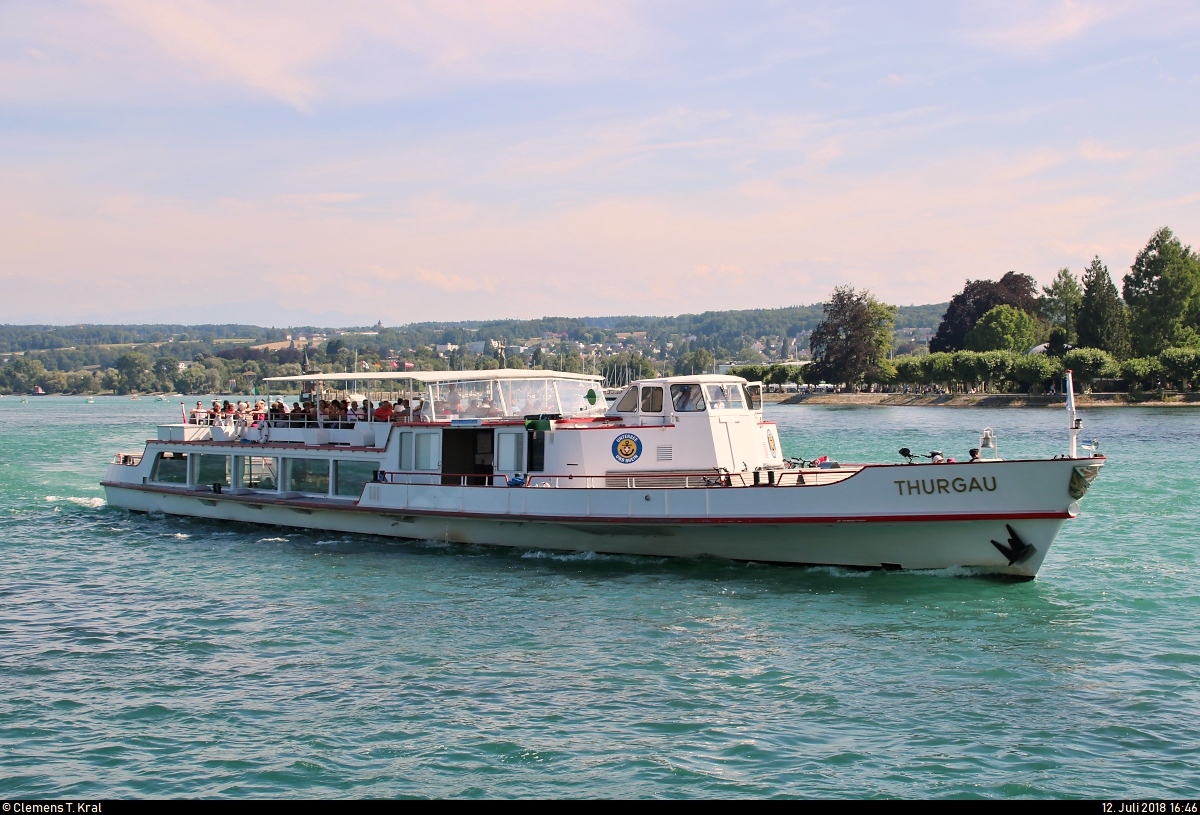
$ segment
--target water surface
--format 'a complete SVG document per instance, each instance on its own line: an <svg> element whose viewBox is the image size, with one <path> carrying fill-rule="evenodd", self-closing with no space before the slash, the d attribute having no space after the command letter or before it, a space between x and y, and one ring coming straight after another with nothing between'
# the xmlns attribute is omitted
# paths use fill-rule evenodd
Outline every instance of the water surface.
<svg viewBox="0 0 1200 815"><path fill-rule="evenodd" d="M1037 580L1019 585L944 572L895 573L507 550L137 515L106 507L98 483L112 451L139 450L156 422L175 419L178 403L48 397L25 404L6 396L0 403L0 796L450 796L1195 797L1200 786L1200 571L1196 559L1198 413L1167 408L1095 409L1083 417L1111 460L1052 550ZM995 428L1005 457L1052 455L1065 449L1065 413L1057 410L772 406L787 454L892 462L900 446L964 457L985 425Z"/></svg>

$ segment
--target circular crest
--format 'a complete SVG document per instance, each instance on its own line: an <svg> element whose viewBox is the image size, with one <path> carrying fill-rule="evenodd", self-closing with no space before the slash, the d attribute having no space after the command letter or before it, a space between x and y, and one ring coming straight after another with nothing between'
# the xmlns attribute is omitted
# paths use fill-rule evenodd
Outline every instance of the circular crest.
<svg viewBox="0 0 1200 815"><path fill-rule="evenodd" d="M768 432L768 442L770 451L772 458L777 458L777 447L775 439L773 433Z"/></svg>
<svg viewBox="0 0 1200 815"><path fill-rule="evenodd" d="M643 447L639 438L635 434L626 433L617 436L612 445L612 454L615 460L623 464L631 464L640 457Z"/></svg>

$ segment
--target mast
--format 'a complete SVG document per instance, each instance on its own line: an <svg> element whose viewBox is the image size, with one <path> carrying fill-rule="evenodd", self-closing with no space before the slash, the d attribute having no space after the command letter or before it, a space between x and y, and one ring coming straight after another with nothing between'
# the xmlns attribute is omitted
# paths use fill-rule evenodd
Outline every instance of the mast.
<svg viewBox="0 0 1200 815"><path fill-rule="evenodd" d="M1073 375L1071 370L1066 370L1066 409L1068 413L1069 425L1069 454L1072 459L1077 458L1077 438L1083 422L1077 417L1075 401L1073 391Z"/></svg>

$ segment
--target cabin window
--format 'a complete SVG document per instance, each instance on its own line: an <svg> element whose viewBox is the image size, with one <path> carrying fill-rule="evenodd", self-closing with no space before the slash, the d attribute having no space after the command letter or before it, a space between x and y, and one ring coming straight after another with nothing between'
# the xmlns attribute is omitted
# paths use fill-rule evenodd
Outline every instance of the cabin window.
<svg viewBox="0 0 1200 815"><path fill-rule="evenodd" d="M318 494L328 494L329 490L330 470L330 461L325 459L295 459L286 459L287 476L285 488L289 491Z"/></svg>
<svg viewBox="0 0 1200 815"><path fill-rule="evenodd" d="M440 467L439 448L439 439L437 433L416 433L414 442L414 470L435 470Z"/></svg>
<svg viewBox="0 0 1200 815"><path fill-rule="evenodd" d="M618 412L636 412L638 407L638 387L630 387L622 396L614 409Z"/></svg>
<svg viewBox="0 0 1200 815"><path fill-rule="evenodd" d="M641 411L657 413L662 411L663 401L663 387L643 387L641 390Z"/></svg>
<svg viewBox="0 0 1200 815"><path fill-rule="evenodd" d="M152 471L151 481L162 483L177 484L187 484L188 466L187 453L166 452L157 454Z"/></svg>
<svg viewBox="0 0 1200 815"><path fill-rule="evenodd" d="M240 486L251 489L274 490L278 488L278 460L273 457L239 456L240 463L239 470Z"/></svg>
<svg viewBox="0 0 1200 815"><path fill-rule="evenodd" d="M498 433L496 438L497 444L497 452L496 456L497 470L505 472L521 472L524 468L524 434L510 433Z"/></svg>
<svg viewBox="0 0 1200 815"><path fill-rule="evenodd" d="M697 384L671 385L671 393L673 409L677 412L695 412L707 410L701 386Z"/></svg>
<svg viewBox="0 0 1200 815"><path fill-rule="evenodd" d="M335 494L339 496L356 497L360 496L366 483L373 481L376 473L379 469L379 463L367 461L337 460L335 464Z"/></svg>
<svg viewBox="0 0 1200 815"><path fill-rule="evenodd" d="M413 432L404 432L399 434L399 469L402 471L408 471L413 469Z"/></svg>
<svg viewBox="0 0 1200 815"><path fill-rule="evenodd" d="M745 386L746 401L751 410L761 410L762 406L761 389L761 385L755 384Z"/></svg>
<svg viewBox="0 0 1200 815"><path fill-rule="evenodd" d="M195 483L205 485L220 484L224 486L230 486L230 457L221 455L199 454L194 456L196 461L195 468Z"/></svg>

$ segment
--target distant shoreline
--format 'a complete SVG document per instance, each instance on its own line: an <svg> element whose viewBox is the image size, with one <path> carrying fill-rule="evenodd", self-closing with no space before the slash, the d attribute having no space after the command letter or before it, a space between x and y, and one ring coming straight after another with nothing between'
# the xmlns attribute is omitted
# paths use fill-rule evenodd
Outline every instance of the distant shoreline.
<svg viewBox="0 0 1200 815"><path fill-rule="evenodd" d="M931 394L877 393L819 393L805 394L769 393L763 395L766 403L790 405L892 406L944 407L1062 408L1065 404L1065 395L1031 396L1027 394ZM1183 394L1167 392L1165 400L1158 398L1156 393L1148 394L1140 401L1132 400L1128 393L1077 394L1076 403L1079 408L1123 407L1200 407L1200 393L1187 393Z"/></svg>

